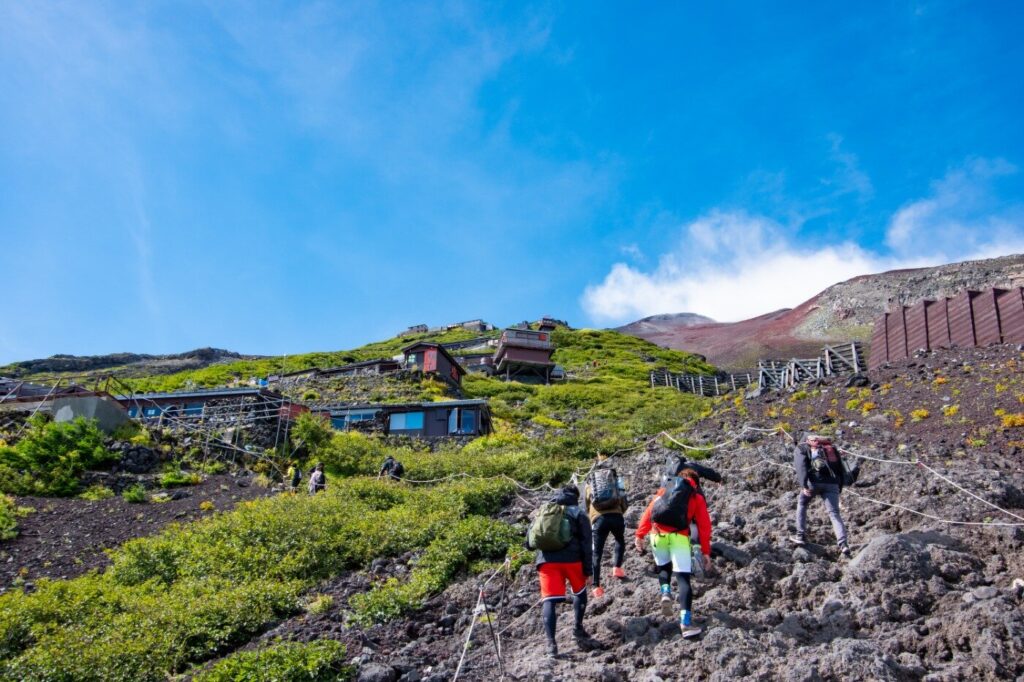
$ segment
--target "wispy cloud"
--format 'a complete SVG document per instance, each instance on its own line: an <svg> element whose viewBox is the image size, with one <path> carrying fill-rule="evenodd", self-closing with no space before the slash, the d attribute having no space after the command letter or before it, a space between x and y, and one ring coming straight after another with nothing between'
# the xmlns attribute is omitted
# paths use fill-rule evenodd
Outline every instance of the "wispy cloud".
<svg viewBox="0 0 1024 682"><path fill-rule="evenodd" d="M735 209L717 209L680 227L677 246L660 257L657 267L646 271L621 262L614 264L602 282L585 288L581 305L596 321L617 322L658 313L694 312L724 321L743 319L800 303L830 285L858 275L897 268L918 267L965 259L989 257L1024 251L1024 215L1021 204L1000 202L991 184L994 178L1016 171L1002 160L974 160L934 183L930 195L906 204L892 216L887 229L885 251L869 250L852 241L814 244L797 238L797 230L766 217Z"/></svg>

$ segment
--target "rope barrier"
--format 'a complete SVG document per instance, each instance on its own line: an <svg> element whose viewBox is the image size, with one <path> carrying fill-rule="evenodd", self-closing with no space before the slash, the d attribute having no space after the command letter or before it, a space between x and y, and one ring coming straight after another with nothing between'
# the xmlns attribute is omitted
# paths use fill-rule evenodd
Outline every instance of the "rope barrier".
<svg viewBox="0 0 1024 682"><path fill-rule="evenodd" d="M874 499L858 493L852 490L847 490L846 492L866 501L883 506L897 509L943 523L953 525L976 526L1017 527L1024 526L1024 523L971 521L962 521L947 519L923 512L909 508L899 504L886 502Z"/></svg>

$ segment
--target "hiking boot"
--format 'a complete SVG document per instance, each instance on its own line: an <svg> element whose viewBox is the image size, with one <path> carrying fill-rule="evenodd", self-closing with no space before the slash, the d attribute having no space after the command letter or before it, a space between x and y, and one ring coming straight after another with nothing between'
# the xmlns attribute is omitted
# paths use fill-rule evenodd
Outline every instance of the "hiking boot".
<svg viewBox="0 0 1024 682"><path fill-rule="evenodd" d="M797 533L790 537L790 541L798 546L802 546L806 544L805 534L801 533Z"/></svg>
<svg viewBox="0 0 1024 682"><path fill-rule="evenodd" d="M624 569L621 567L613 567L613 576L618 579L625 579L626 575Z"/></svg>
<svg viewBox="0 0 1024 682"><path fill-rule="evenodd" d="M558 654L558 650L556 642L552 640L548 642L547 651L549 656L553 658L557 658Z"/></svg>
<svg viewBox="0 0 1024 682"><path fill-rule="evenodd" d="M847 543L844 542L839 545L839 550L840 554L844 557L848 557L851 555L851 551Z"/></svg>
<svg viewBox="0 0 1024 682"><path fill-rule="evenodd" d="M667 618L674 617L676 608L675 603L670 594L662 593L660 601L660 607L663 616Z"/></svg>
<svg viewBox="0 0 1024 682"><path fill-rule="evenodd" d="M578 640L585 640L590 639L590 635L584 628L582 625L574 626L573 633L573 637Z"/></svg>
<svg viewBox="0 0 1024 682"><path fill-rule="evenodd" d="M594 588L593 593L596 598L600 598L604 596L605 595L605 591L603 587L598 586Z"/></svg>
<svg viewBox="0 0 1024 682"><path fill-rule="evenodd" d="M702 628L698 626L694 625L680 625L682 637L688 639L693 638L699 636L702 632Z"/></svg>

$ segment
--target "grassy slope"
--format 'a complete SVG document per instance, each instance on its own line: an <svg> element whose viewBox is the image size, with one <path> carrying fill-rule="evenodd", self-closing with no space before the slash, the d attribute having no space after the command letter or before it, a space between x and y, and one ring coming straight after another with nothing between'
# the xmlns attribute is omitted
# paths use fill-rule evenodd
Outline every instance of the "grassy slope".
<svg viewBox="0 0 1024 682"><path fill-rule="evenodd" d="M39 581L35 593L14 592L0 597L0 679L162 679L202 661L226 655L252 639L264 624L302 611L304 595L320 581L366 565L375 558L418 550L420 558L407 582L382 584L352 602L354 622L372 622L400 616L449 583L458 573L517 548L519 530L488 518L513 491L506 480L472 479L427 486L395 486L367 479L391 446L376 438L353 434L326 434L314 455L325 460L332 472L330 492L313 498L282 495L128 543L113 553L113 569L70 581ZM465 381L468 394L490 397L501 433L459 447L450 445L435 453L409 446L397 452L410 478L431 479L468 471L479 476L509 475L529 483L561 481L600 452L633 443L639 437L683 425L704 409L705 400L671 391L650 391L646 373L655 366L678 371L707 371L712 369L692 356L610 331L558 330L556 359L570 374L570 381L553 386L529 386L473 375ZM411 341L395 338L350 351L243 362L139 381L138 388L168 390L192 381L209 387L234 377L390 355ZM460 330L433 339L452 340L474 336ZM310 533L309 519L317 519L317 532ZM65 655L72 647L76 652L73 662Z"/></svg>

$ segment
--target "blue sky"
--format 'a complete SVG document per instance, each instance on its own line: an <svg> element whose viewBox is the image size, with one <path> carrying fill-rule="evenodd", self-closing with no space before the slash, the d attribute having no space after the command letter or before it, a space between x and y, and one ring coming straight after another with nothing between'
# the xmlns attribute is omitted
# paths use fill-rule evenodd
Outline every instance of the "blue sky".
<svg viewBox="0 0 1024 682"><path fill-rule="evenodd" d="M407 325L482 317L501 325L550 313L580 326L608 326L654 313L690 311L729 321L796 304L831 283L868 271L1024 251L1024 85L1020 3L879 2L857 7L833 3L575 3L570 6L516 3L142 3L52 2L0 4L0 233L5 290L0 299L0 362L60 353L173 352L209 345L264 355L344 348L391 335Z"/></svg>

